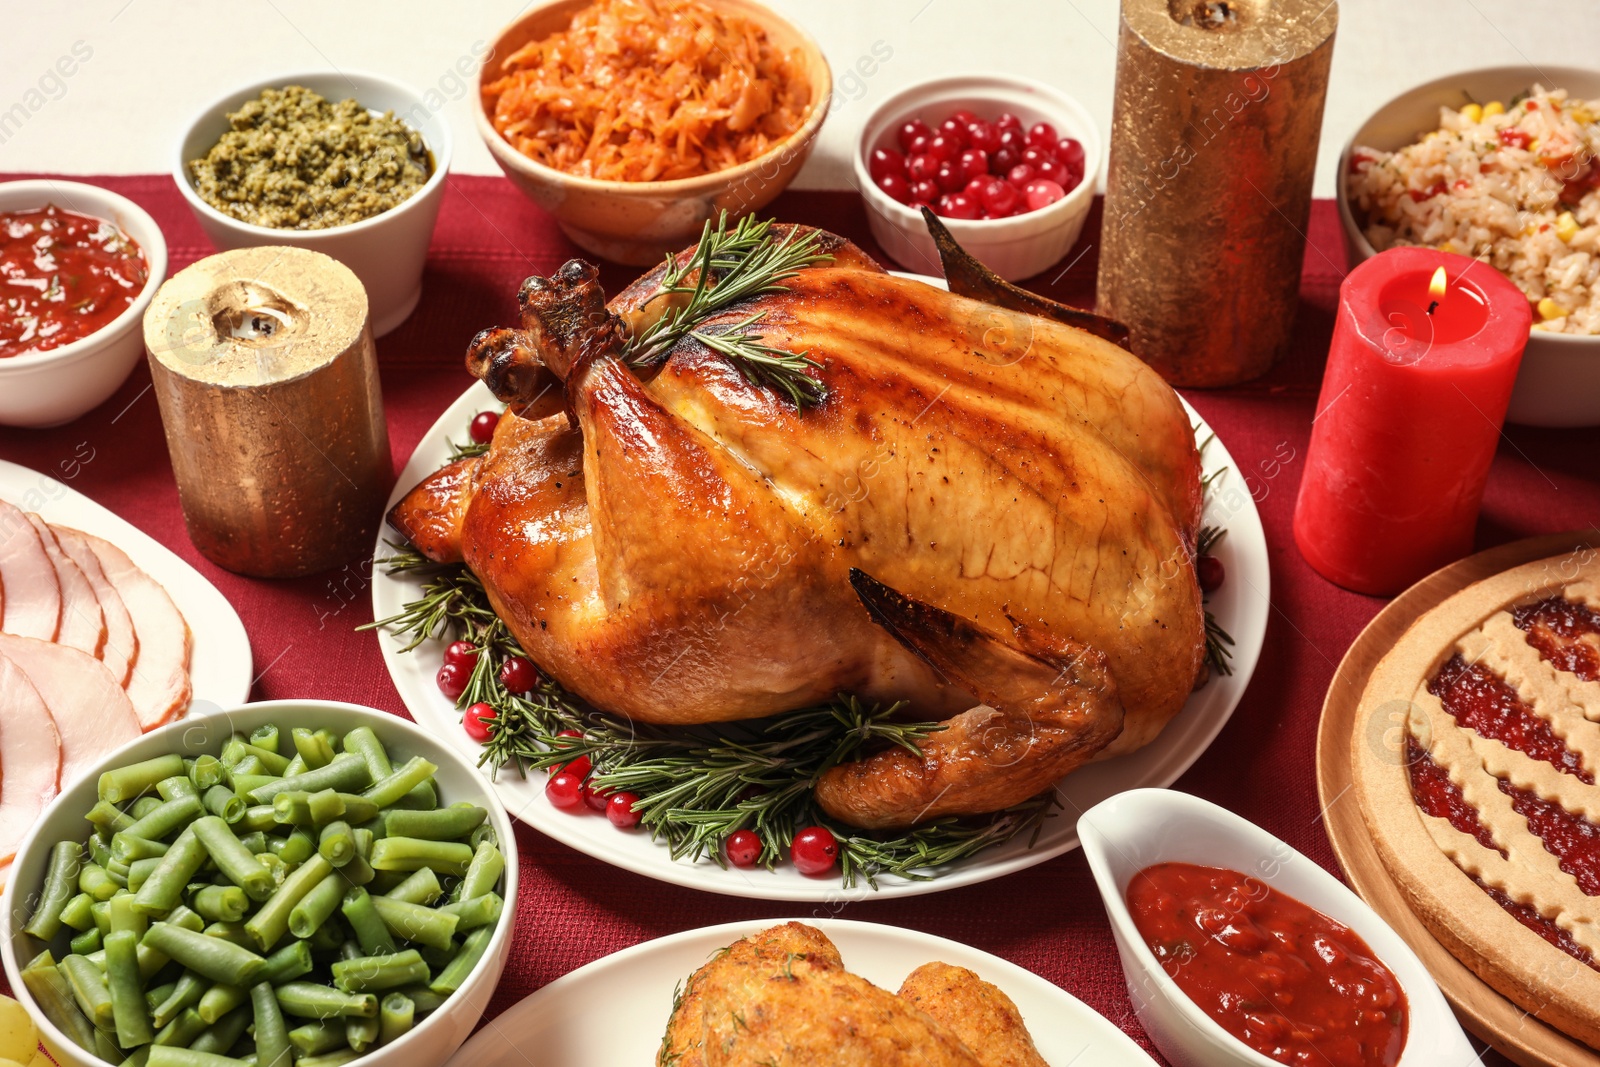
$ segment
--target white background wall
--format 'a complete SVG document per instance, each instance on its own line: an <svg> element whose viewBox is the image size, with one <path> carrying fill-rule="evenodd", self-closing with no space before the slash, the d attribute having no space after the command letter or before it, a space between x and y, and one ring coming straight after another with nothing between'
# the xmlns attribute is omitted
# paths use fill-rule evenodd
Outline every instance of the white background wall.
<svg viewBox="0 0 1600 1067"><path fill-rule="evenodd" d="M273 75L308 69L366 70L458 97L445 106L456 132L455 170L466 173L496 173L474 129L456 65L526 5L522 0L90 0L5 0L0 25L0 114L23 102L28 121L0 133L0 171L45 171L87 174L168 171L179 129L202 107L234 87ZM1109 129L1119 0L767 0L818 38L836 71L842 98L797 186L846 188L853 139L874 103L904 85L933 75L964 70L1007 70L1051 82L1084 102L1104 132ZM1593 0L1343 0L1319 164L1317 196L1331 196L1333 163L1343 142L1371 111L1400 90L1451 71L1504 64L1600 65L1600 5ZM870 78L846 80L844 73L879 40L894 53ZM90 56L59 82L47 73L76 47Z"/></svg>

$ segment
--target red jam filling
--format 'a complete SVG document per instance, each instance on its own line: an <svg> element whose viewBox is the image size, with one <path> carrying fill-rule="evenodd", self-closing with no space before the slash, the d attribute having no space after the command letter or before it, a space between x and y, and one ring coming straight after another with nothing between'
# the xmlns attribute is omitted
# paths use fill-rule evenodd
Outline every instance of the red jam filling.
<svg viewBox="0 0 1600 1067"><path fill-rule="evenodd" d="M1237 871L1181 863L1162 863L1144 869L1131 880L1126 896L1136 927L1168 974L1191 999L1236 1038L1279 1063L1337 1067L1394 1067L1404 1049L1408 1024L1408 1003L1396 978L1355 932L1299 901Z"/></svg>
<svg viewBox="0 0 1600 1067"><path fill-rule="evenodd" d="M43 352L80 340L102 329L128 309L147 282L149 270L144 255L136 243L109 221L48 206L36 210L0 213L0 358Z"/></svg>
<svg viewBox="0 0 1600 1067"><path fill-rule="evenodd" d="M1514 624L1527 633L1527 641L1544 660L1559 670L1569 672L1586 681L1600 681L1600 642L1582 640L1587 635L1600 636L1600 614L1583 604L1574 602L1560 596L1555 596L1515 609L1512 614Z"/></svg>
<svg viewBox="0 0 1600 1067"><path fill-rule="evenodd" d="M1563 951L1586 965L1593 967L1595 963L1591 953L1573 939L1569 933L1528 906L1514 901L1501 891L1474 878L1473 882L1520 923L1537 934L1553 946Z"/></svg>
<svg viewBox="0 0 1600 1067"><path fill-rule="evenodd" d="M1469 665L1458 653L1448 661L1428 684L1428 691L1439 698L1443 706L1460 724L1484 737L1496 740L1531 757L1548 763L1588 784L1594 784L1593 776L1582 769L1579 759L1553 732L1547 722L1536 714L1507 684L1479 665Z"/></svg>
<svg viewBox="0 0 1600 1067"><path fill-rule="evenodd" d="M1473 837L1485 848L1500 852L1487 827L1482 824L1475 809L1466 802L1459 787L1452 781L1442 767L1407 734L1407 763L1413 795L1420 809L1430 816L1446 819L1456 830Z"/></svg>
<svg viewBox="0 0 1600 1067"><path fill-rule="evenodd" d="M1540 838L1547 850L1558 859L1560 868L1573 877L1586 895L1600 896L1600 826L1553 803L1501 781L1499 788L1512 799L1513 808L1526 819L1528 828Z"/></svg>

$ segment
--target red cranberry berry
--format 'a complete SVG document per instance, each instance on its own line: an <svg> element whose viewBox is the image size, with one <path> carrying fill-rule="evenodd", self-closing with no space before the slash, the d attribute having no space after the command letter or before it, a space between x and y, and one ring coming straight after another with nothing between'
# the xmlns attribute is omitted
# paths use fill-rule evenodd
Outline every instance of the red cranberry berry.
<svg viewBox="0 0 1600 1067"><path fill-rule="evenodd" d="M955 193L964 187L967 179L958 162L944 161L939 164L934 176L934 181L941 191L945 193Z"/></svg>
<svg viewBox="0 0 1600 1067"><path fill-rule="evenodd" d="M962 192L941 197L936 211L943 217L964 220L975 220L982 216L982 205L975 199Z"/></svg>
<svg viewBox="0 0 1600 1067"><path fill-rule="evenodd" d="M491 441L500 418L500 413L489 411L484 411L476 414L469 425L469 434L473 442L483 444Z"/></svg>
<svg viewBox="0 0 1600 1067"><path fill-rule="evenodd" d="M903 151L909 152L912 141L921 136L931 136L931 129L921 119L912 119L901 126L897 133L898 144Z"/></svg>
<svg viewBox="0 0 1600 1067"><path fill-rule="evenodd" d="M904 174L888 174L877 181L878 187L893 200L902 203L907 203L911 197L911 186Z"/></svg>
<svg viewBox="0 0 1600 1067"><path fill-rule="evenodd" d="M596 812L605 813L608 802L612 794L607 791L595 788L590 780L585 780L581 790L581 794L584 804Z"/></svg>
<svg viewBox="0 0 1600 1067"><path fill-rule="evenodd" d="M471 739L481 744L490 740L490 724L497 716L495 709L487 703L479 702L468 707L463 714L463 724L465 731Z"/></svg>
<svg viewBox="0 0 1600 1067"><path fill-rule="evenodd" d="M554 807L569 810L578 807L582 802L581 792L583 777L570 771L562 770L553 775L547 782L545 789L546 797Z"/></svg>
<svg viewBox="0 0 1600 1067"><path fill-rule="evenodd" d="M801 830L796 834L791 849L791 859L797 870L806 875L819 875L830 871L837 861L839 850L838 843L833 834L824 827L812 826Z"/></svg>
<svg viewBox="0 0 1600 1067"><path fill-rule="evenodd" d="M995 128L1002 132L1009 130L1023 130L1023 124L1017 116L1008 112L1002 112L994 121Z"/></svg>
<svg viewBox="0 0 1600 1067"><path fill-rule="evenodd" d="M1205 593L1213 592L1221 586L1225 579L1225 568L1219 558L1209 555L1201 555L1197 561L1197 575L1200 586Z"/></svg>
<svg viewBox="0 0 1600 1067"><path fill-rule="evenodd" d="M632 808L639 798L636 794L624 791L611 794L606 805L605 813L609 821L615 826L621 829L627 829L638 825L641 815Z"/></svg>
<svg viewBox="0 0 1600 1067"><path fill-rule="evenodd" d="M1000 131L993 125L978 119L967 126L968 143L972 148L992 153L1000 147Z"/></svg>
<svg viewBox="0 0 1600 1067"><path fill-rule="evenodd" d="M511 656L501 665L498 676L501 684L508 692L518 695L526 694L536 688L539 683L538 672L531 660L521 656Z"/></svg>
<svg viewBox="0 0 1600 1067"><path fill-rule="evenodd" d="M878 148L871 151L869 158L869 173L874 181L881 181L886 174L903 174L905 165L905 158L903 154L893 149Z"/></svg>
<svg viewBox="0 0 1600 1067"><path fill-rule="evenodd" d="M931 154L921 154L910 157L906 169L906 174L910 182L915 183L933 180L939 165L942 161Z"/></svg>
<svg viewBox="0 0 1600 1067"><path fill-rule="evenodd" d="M1073 138L1067 137L1059 140L1056 147L1056 158L1064 165L1082 172L1085 164L1085 150L1081 142Z"/></svg>
<svg viewBox="0 0 1600 1067"><path fill-rule="evenodd" d="M996 178L990 178L979 194L980 201L990 218L1000 218L1009 216L1017 212L1022 203L1022 195L1013 185Z"/></svg>
<svg viewBox="0 0 1600 1067"><path fill-rule="evenodd" d="M1058 141L1058 136L1054 128L1050 124L1041 122L1028 129L1026 136L1027 144L1032 147L1037 147L1049 151L1053 151Z"/></svg>
<svg viewBox="0 0 1600 1067"><path fill-rule="evenodd" d="M480 654L479 649L470 642L463 640L452 641L448 646L443 657L443 662L459 664L469 670L475 665Z"/></svg>
<svg viewBox="0 0 1600 1067"><path fill-rule="evenodd" d="M461 664L446 662L439 669L436 675L436 683L443 694L453 702L458 701L464 692L469 680L471 669Z"/></svg>
<svg viewBox="0 0 1600 1067"><path fill-rule="evenodd" d="M959 156L958 160L961 171L968 180L987 175L989 162L987 153L980 149L967 149Z"/></svg>
<svg viewBox="0 0 1600 1067"><path fill-rule="evenodd" d="M1060 200L1065 196L1065 191L1060 184L1049 180L1039 179L1028 183L1023 191L1028 211L1036 211Z"/></svg>
<svg viewBox="0 0 1600 1067"><path fill-rule="evenodd" d="M727 837L724 844L724 851L730 863L737 867L748 868L755 866L759 860L762 850L761 840L755 832L747 829L741 829L734 832Z"/></svg>

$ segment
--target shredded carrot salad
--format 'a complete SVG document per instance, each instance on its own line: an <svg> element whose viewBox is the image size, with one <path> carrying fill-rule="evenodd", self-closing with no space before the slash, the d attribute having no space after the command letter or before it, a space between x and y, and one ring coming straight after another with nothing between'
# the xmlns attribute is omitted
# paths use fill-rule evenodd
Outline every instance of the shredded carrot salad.
<svg viewBox="0 0 1600 1067"><path fill-rule="evenodd" d="M575 15L568 29L527 45L502 62L502 77L483 88L485 105L496 128L521 154L566 173L602 180L665 181L713 173L756 158L800 127L813 101L797 59L773 45L761 27L747 18L720 12L697 0L600 0Z"/></svg>

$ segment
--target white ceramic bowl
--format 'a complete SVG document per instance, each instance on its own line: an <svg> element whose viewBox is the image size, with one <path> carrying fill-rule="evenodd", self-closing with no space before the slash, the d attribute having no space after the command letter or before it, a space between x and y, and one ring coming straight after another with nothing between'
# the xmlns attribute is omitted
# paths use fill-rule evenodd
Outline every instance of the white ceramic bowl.
<svg viewBox="0 0 1600 1067"><path fill-rule="evenodd" d="M1359 127L1344 148L1337 166L1340 186L1336 199L1350 267L1377 254L1356 223L1345 188L1352 151L1360 145L1390 152L1416 141L1422 134L1437 129L1440 107L1458 108L1470 101L1508 100L1537 81L1547 88L1563 88L1576 98L1600 98L1600 70L1565 67L1508 66L1461 72L1422 84L1387 102ZM1507 413L1507 421L1526 425L1560 427L1600 425L1600 336L1569 335L1532 330Z"/></svg>
<svg viewBox="0 0 1600 1067"><path fill-rule="evenodd" d="M855 177L866 203L869 223L874 238L892 258L912 272L940 274L938 254L920 213L892 199L873 182L868 171L869 152L878 147L899 149L895 134L903 123L918 116L932 126L962 107L990 120L1006 110L1018 116L1026 127L1048 121L1060 136L1079 139L1085 150L1084 179L1061 200L1043 209L996 220L942 219L958 244L1004 279L1015 281L1036 275L1060 261L1076 242L1093 201L1099 176L1101 144L1096 126L1084 108L1067 95L1043 83L1010 75L974 73L942 77L914 84L887 98L867 119L854 158Z"/></svg>
<svg viewBox="0 0 1600 1067"><path fill-rule="evenodd" d="M366 289L373 333L378 337L400 326L420 301L424 262L442 198L453 147L449 124L441 112L428 108L419 93L376 74L313 72L278 75L231 92L202 110L177 144L173 178L202 228L218 250L269 245L287 245L320 251L350 266ZM432 156L433 170L424 186L397 207L355 223L318 230L277 229L245 223L220 212L199 198L187 162L203 157L230 127L226 116L267 89L299 84L334 102L352 97L374 113L388 111L420 133Z"/></svg>
<svg viewBox="0 0 1600 1067"><path fill-rule="evenodd" d="M1476 1056L1438 987L1409 946L1355 894L1311 860L1257 826L1207 801L1172 790L1138 789L1112 797L1084 813L1078 825L1083 847L1109 916L1131 998L1143 1026L1163 1055L1178 1067L1276 1067L1276 1063L1230 1035L1178 987L1145 944L1126 906L1127 885L1140 870L1159 862L1183 862L1231 869L1245 873L1341 922L1358 934L1399 980L1409 1003L1409 1030L1398 1067L1458 1067L1475 1062Z"/></svg>
<svg viewBox="0 0 1600 1067"><path fill-rule="evenodd" d="M20 847L0 902L0 958L13 993L29 1011L49 1052L64 1067L102 1067L104 1062L80 1049L45 1017L21 980L20 967L37 953L39 942L20 931L32 909L30 896L42 885L53 844L63 839L84 839L88 830L84 815L96 801L99 774L107 769L173 752L188 756L217 753L234 731L248 733L261 724L314 725L341 735L363 724L373 729L396 763L419 754L438 766L436 777L441 805L465 800L485 807L506 862L501 891L506 907L485 954L464 983L438 1010L422 1019L408 1035L357 1058L361 1067L398 1067L444 1063L471 1034L499 981L512 941L518 882L518 860L513 824L476 768L451 748L408 720L359 705L310 700L282 700L256 703L174 722L118 749L83 778L67 787L50 805Z"/></svg>
<svg viewBox="0 0 1600 1067"><path fill-rule="evenodd" d="M167 274L167 247L159 227L142 208L122 196L93 185L53 179L0 183L0 212L36 209L52 203L63 209L110 220L136 241L144 253L150 271L148 281L130 306L112 322L90 336L49 351L0 359L0 424L29 427L48 427L72 421L107 400L120 386L143 354L142 315Z"/></svg>

